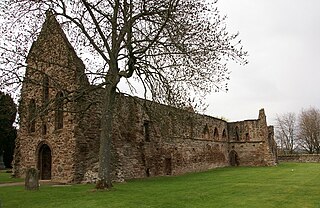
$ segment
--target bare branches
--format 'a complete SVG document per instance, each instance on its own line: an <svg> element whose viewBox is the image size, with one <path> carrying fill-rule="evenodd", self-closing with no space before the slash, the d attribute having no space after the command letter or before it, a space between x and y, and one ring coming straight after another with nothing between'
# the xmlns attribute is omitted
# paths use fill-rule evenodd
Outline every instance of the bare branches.
<svg viewBox="0 0 320 208"><path fill-rule="evenodd" d="M310 108L306 110L302 110L302 111L299 117L299 139L298 141L300 146L306 151L311 154L315 153L319 154L320 152L320 113L319 109L311 108Z"/></svg>
<svg viewBox="0 0 320 208"><path fill-rule="evenodd" d="M28 59L28 68L25 80L40 84L41 73L55 74L49 78L53 87L58 88L50 92L67 102L72 102L89 93L85 89L99 89L104 85L103 100L101 114L101 128L99 162L99 181L96 188L111 188L111 159L112 129L115 105L116 90L121 79L138 80L146 98L150 98L161 103L183 108L188 107L193 103L189 97L197 96L201 100L204 96L212 91L224 90L229 79L229 73L226 63L229 59L245 64L247 53L243 51L237 34L230 34L226 31L225 22L225 17L220 16L219 12L203 0L89 0L74 1L60 0L44 0L38 1L20 0L7 1L0 9L7 12L0 15L13 25L13 31L5 24L0 29L0 54L6 54L0 57L2 72L15 71L17 66L25 66L24 62L30 48ZM63 111L63 104L58 100L57 114L58 128L62 127ZM88 80L83 76L84 66L78 55L85 61L86 71L93 83L100 84L95 88L89 85ZM43 89L48 85L44 84L40 89L31 88L33 94L49 91ZM59 86L59 81L53 77L64 77L64 81ZM39 26L43 24L45 28L40 32ZM43 18L45 12L47 17L44 25ZM129 82L130 89L134 89L133 85ZM75 80L71 85L67 80ZM53 59L56 63L50 63Z"/></svg>
<svg viewBox="0 0 320 208"><path fill-rule="evenodd" d="M24 47L22 57L26 55L31 43L39 32L40 23L44 17L36 20L29 18L36 13L39 18L48 8L66 24L65 30L76 50L84 60L87 67L86 71L90 74L91 80L102 80L111 69L119 76L127 79L133 77L141 83L142 88L150 92L153 99L163 103L170 104L175 103L166 99L172 96L165 93L180 92L182 96L174 95L180 98L180 103L187 102L188 98L184 96L195 90L203 95L212 91L227 90L227 82L229 78L229 72L225 63L229 59L243 64L247 63L246 58L247 52L243 51L240 40L237 40L239 34L230 34L227 30L225 24L225 16L221 16L217 8L201 1L187 0L183 1L173 0L148 1L144 0L99 0L89 1L85 0L79 1L50 0L36 1L18 0L7 2L5 6L10 9L6 12L12 16L11 22L14 26L24 22L33 22L27 30L21 30L21 35L29 38L18 40L20 44L15 44ZM11 39L7 34L6 40L14 41L17 36L13 34ZM16 63L22 63L23 58L16 59ZM0 33L5 33L9 28Z"/></svg>
<svg viewBox="0 0 320 208"><path fill-rule="evenodd" d="M297 137L297 130L296 117L294 113L285 113L287 114L278 115L276 119L277 125L276 137L280 146L281 150L282 150L287 153L292 154L293 154L294 149L297 145L296 143Z"/></svg>
<svg viewBox="0 0 320 208"><path fill-rule="evenodd" d="M310 107L312 108L302 110L297 119L294 113L287 113L277 117L277 124L276 139L281 151L291 154L295 152L306 152L312 154L316 153L319 154L320 152L320 113L319 109L314 108Z"/></svg>

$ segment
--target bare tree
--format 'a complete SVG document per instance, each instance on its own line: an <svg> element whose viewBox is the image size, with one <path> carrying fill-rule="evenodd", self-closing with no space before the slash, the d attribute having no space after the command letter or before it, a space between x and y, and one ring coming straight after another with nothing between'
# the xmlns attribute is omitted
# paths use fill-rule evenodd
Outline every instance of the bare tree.
<svg viewBox="0 0 320 208"><path fill-rule="evenodd" d="M94 0L90 1L84 0L73 1L61 0L41 0L37 1L23 0L14 0L1 3L4 22L2 29L1 59L2 69L2 83L15 82L21 82L25 58L29 47L39 31L39 22L41 22L45 12L49 9L51 14L58 18L78 53L91 58L84 61L94 67L86 70L95 82L105 87L100 144L99 163L99 181L96 188L108 188L112 186L111 182L110 171L112 128L116 93L119 81L125 79L131 87L131 80L138 80L145 90L145 95L149 95L152 99L161 103L182 107L186 105L189 96L196 93L200 98L213 91L227 89L226 83L229 78L229 72L225 62L230 59L245 64L246 52L242 50L241 41L237 40L239 34L229 34L226 29L225 17L221 15L213 3L207 3L203 0Z"/></svg>
<svg viewBox="0 0 320 208"><path fill-rule="evenodd" d="M299 117L299 146L310 154L314 154L315 153L319 154L320 152L320 110L312 107L306 110L302 110Z"/></svg>
<svg viewBox="0 0 320 208"><path fill-rule="evenodd" d="M277 115L276 120L276 137L278 144L280 147L284 152L292 154L294 149L296 145L295 142L296 142L297 130L296 117L295 113L286 113L281 115Z"/></svg>

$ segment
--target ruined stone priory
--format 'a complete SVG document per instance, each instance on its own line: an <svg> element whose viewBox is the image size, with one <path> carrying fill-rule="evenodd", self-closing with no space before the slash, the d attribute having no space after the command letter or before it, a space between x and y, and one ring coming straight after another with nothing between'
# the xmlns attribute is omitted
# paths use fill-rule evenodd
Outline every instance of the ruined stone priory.
<svg viewBox="0 0 320 208"><path fill-rule="evenodd" d="M85 67L73 48L55 17L47 14L40 33L30 49L27 59L27 67L21 92L21 98L19 107L20 123L13 164L13 174L17 177L24 177L29 168L36 168L39 172L40 179L66 183L94 182L97 178L100 135L100 124L102 100L102 89L97 86L90 85L84 71ZM274 139L273 127L267 125L264 109L259 110L258 119L235 122L230 122L209 116L195 113L189 110L175 108L135 97L119 94L116 99L117 104L114 124L112 147L112 176L115 181L122 181L127 179L182 174L189 172L203 171L219 167L234 166L271 166L276 164L276 145Z"/></svg>

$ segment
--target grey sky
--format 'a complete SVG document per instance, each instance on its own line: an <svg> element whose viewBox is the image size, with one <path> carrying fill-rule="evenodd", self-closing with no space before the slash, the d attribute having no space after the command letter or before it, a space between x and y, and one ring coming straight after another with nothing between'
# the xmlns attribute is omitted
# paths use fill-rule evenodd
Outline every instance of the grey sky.
<svg viewBox="0 0 320 208"><path fill-rule="evenodd" d="M229 67L232 72L228 93L222 92L216 93L212 93L207 99L209 107L205 114L218 117L222 116L232 121L257 118L259 108L265 108L269 124L273 124L276 114L291 112L299 113L302 108L307 108L312 106L320 109L320 93L318 92L320 84L319 80L320 78L320 0L219 0L217 4L219 10L228 16L226 22L229 31L235 33L239 31L243 46L249 53L249 64L245 66L241 66L230 62Z"/></svg>
<svg viewBox="0 0 320 208"><path fill-rule="evenodd" d="M265 108L269 124L274 123L274 119L277 114L288 112L294 112L299 113L302 108L307 108L311 106L320 108L320 93L318 92L320 84L320 34L320 0L307 0L303 1L293 0L220 0L217 5L222 14L228 15L227 24L228 30L232 32L240 31L240 38L245 48L249 53L249 64L245 66L240 66L236 64L228 64L232 72L228 93L221 92L212 94L208 97L209 107L206 113L213 116L223 116L231 120L240 120L253 118L257 118L259 108Z"/></svg>

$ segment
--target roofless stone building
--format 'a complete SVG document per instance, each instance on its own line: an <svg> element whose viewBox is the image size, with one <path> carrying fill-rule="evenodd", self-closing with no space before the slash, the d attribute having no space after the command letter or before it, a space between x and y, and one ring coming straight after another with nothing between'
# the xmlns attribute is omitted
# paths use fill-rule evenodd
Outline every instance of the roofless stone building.
<svg viewBox="0 0 320 208"><path fill-rule="evenodd" d="M71 183L87 181L94 182L98 169L98 161L101 108L102 103L101 96L102 91L96 86L90 85L84 71L84 64L77 55L54 16L48 14L37 40L33 44L28 55L26 72L21 94L21 100L19 108L20 118L20 128L18 134L14 159L14 174L18 177L24 177L28 168L37 168L40 172L40 179L50 179L54 181ZM114 121L113 156L113 179L119 181L132 178L139 178L166 175L174 175L226 166L269 166L276 164L276 147L273 136L273 128L267 126L266 117L263 109L259 111L258 119L235 122L227 122L223 120L137 98L119 94L117 98L117 107Z"/></svg>

